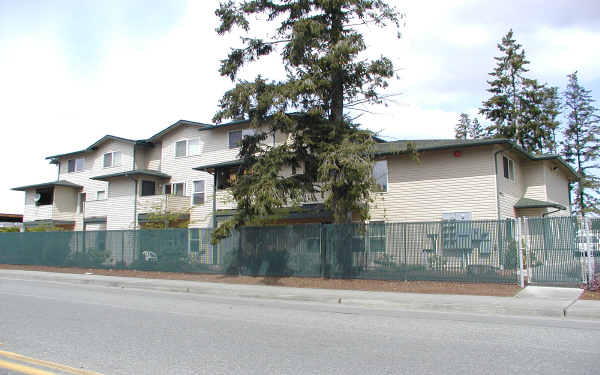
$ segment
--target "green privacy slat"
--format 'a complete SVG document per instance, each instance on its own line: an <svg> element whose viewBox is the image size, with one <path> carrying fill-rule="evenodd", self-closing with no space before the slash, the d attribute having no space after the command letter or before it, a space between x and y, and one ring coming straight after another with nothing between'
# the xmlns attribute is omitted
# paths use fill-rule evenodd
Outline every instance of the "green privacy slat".
<svg viewBox="0 0 600 375"><path fill-rule="evenodd" d="M0 233L0 263L38 265L136 269L179 272L228 273L262 276L299 276L404 280L430 280L516 283L519 263L516 222L512 220L489 221L448 221L409 223L335 224L312 224L240 228L216 245L210 243L212 229L208 228L82 232L46 232ZM523 237L529 248L525 261L530 267L531 281L541 283L576 283L581 280L582 260L575 250L579 224L573 217L560 218L532 218L527 221L527 230ZM592 231L597 236L600 229L592 225Z"/></svg>

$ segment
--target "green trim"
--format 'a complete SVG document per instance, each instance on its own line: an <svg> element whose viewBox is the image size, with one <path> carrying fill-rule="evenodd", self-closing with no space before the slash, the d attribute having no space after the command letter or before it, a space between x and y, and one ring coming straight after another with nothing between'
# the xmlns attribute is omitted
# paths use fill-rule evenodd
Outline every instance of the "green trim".
<svg viewBox="0 0 600 375"><path fill-rule="evenodd" d="M11 190L20 191L25 191L30 189L39 188L51 187L58 186L68 187L76 189L81 189L84 187L83 186L72 183L68 181L62 180L58 180L60 181L56 181L38 184L31 185L12 188Z"/></svg>
<svg viewBox="0 0 600 375"><path fill-rule="evenodd" d="M513 207L517 209L540 208L546 208L550 207L555 208L561 210L566 210L567 208L562 205L557 203L538 200L527 198L521 198Z"/></svg>
<svg viewBox="0 0 600 375"><path fill-rule="evenodd" d="M194 170L205 171L217 169L222 168L226 168L236 166L238 166L242 164L242 160L237 159L239 160L236 160L212 164L205 165L193 168Z"/></svg>
<svg viewBox="0 0 600 375"><path fill-rule="evenodd" d="M213 125L209 125L203 128L197 129L200 131L211 130L215 129L224 128L236 125L249 123L251 121L247 119L243 119L245 120L236 120L226 123Z"/></svg>
<svg viewBox="0 0 600 375"><path fill-rule="evenodd" d="M75 225L75 221L60 220L56 220L49 219L45 220L37 220L33 221L23 222L23 226L26 227L46 226L61 225Z"/></svg>
<svg viewBox="0 0 600 375"><path fill-rule="evenodd" d="M112 178L121 177L134 176L138 175L145 176L158 177L167 179L172 177L166 174L159 171L151 170L131 170L129 171L121 172L110 174L98 176L90 177L90 179L97 180L104 180Z"/></svg>

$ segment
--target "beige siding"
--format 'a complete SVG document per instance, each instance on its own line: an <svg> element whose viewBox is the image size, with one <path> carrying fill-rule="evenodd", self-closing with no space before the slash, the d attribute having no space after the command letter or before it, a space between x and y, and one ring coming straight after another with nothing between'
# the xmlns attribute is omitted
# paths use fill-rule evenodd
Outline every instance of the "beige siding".
<svg viewBox="0 0 600 375"><path fill-rule="evenodd" d="M25 191L25 199L24 214L23 221L28 222L38 220L47 220L52 218L53 212L53 205L36 206L35 201L34 201L36 193L35 189Z"/></svg>
<svg viewBox="0 0 600 375"><path fill-rule="evenodd" d="M388 191L384 193L377 193L375 204L371 207L371 220L383 220L392 222L421 221L432 221L441 220L443 213L454 212L471 212L474 220L496 218L495 182L492 158L489 148L462 149L460 157L455 157L453 150L421 153L419 163L406 156L393 156L388 158Z"/></svg>
<svg viewBox="0 0 600 375"><path fill-rule="evenodd" d="M85 225L85 230L88 231L103 231L107 229L107 227L106 223L90 223Z"/></svg>
<svg viewBox="0 0 600 375"><path fill-rule="evenodd" d="M547 200L567 207L567 210L564 210L551 214L551 216L559 216L570 215L569 190L569 184L567 175L562 168L561 168L556 164L550 161L545 161L543 165L543 170L546 182Z"/></svg>
<svg viewBox="0 0 600 375"><path fill-rule="evenodd" d="M527 198L539 200L546 200L546 188L543 169L541 167L541 163L537 162L533 162L529 161L522 166L523 170L522 174L524 181L524 185L525 191L523 196Z"/></svg>
<svg viewBox="0 0 600 375"><path fill-rule="evenodd" d="M54 189L54 206L53 219L60 220L75 220L77 215L77 209L78 195L79 191L72 188L57 186Z"/></svg>

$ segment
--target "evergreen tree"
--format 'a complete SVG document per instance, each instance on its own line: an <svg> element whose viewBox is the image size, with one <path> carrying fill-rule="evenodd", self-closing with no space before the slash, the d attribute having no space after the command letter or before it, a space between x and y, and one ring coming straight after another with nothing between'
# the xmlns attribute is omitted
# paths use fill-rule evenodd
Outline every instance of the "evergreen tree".
<svg viewBox="0 0 600 375"><path fill-rule="evenodd" d="M484 137L484 131L477 117L471 120L468 114L464 113L460 113L459 120L455 127L455 139L479 139Z"/></svg>
<svg viewBox="0 0 600 375"><path fill-rule="evenodd" d="M593 107L590 91L581 86L578 81L577 72L568 75L569 82L564 95L564 105L567 112L567 126L563 133L562 149L565 160L574 165L580 176L580 181L575 184L575 198L573 203L576 213L582 216L589 212L600 213L600 179L592 173L599 168L598 160L600 156L600 119L597 114L597 108Z"/></svg>
<svg viewBox="0 0 600 375"><path fill-rule="evenodd" d="M471 125L471 121L467 113L461 113L459 117L459 121L458 122L455 126L455 138L458 139L467 139L469 129Z"/></svg>
<svg viewBox="0 0 600 375"><path fill-rule="evenodd" d="M525 76L529 62L526 58L522 45L517 43L513 36L512 29L503 38L498 48L503 55L493 58L498 62L493 72L488 74L493 78L488 81L489 86L488 90L492 95L489 99L483 102L479 112L493 123L486 128L486 134L492 137L513 139L521 146L530 152L541 153L551 149L553 144L553 131L556 127L555 122L557 115L552 112L555 108L550 107L547 96L552 94L552 89Z"/></svg>
<svg viewBox="0 0 600 375"><path fill-rule="evenodd" d="M287 76L283 81L270 81L259 76L253 81L240 81L222 97L214 121L218 123L226 119L247 118L257 134L242 139L239 157L242 161L238 178L230 190L239 208L234 217L216 230L215 239L222 238L232 229L272 215L277 208L292 206L321 197L332 212L336 222L349 222L352 213L358 213L362 220L368 218L368 204L375 186L372 176L372 134L362 130L348 118L347 109L360 104L381 103L385 98L380 92L394 74L393 63L386 57L368 61L359 57L366 47L360 28L366 25L384 26L390 23L398 27L402 16L383 0L255 0L231 1L221 3L215 14L221 19L217 32L222 35L237 27L248 33L253 19L263 14L274 27L273 33L265 38L243 37L243 48L234 48L221 63L220 73L235 82L242 66L275 52L280 52ZM266 147L264 141L279 133L288 134L288 143ZM287 168L293 169L290 177L283 173Z"/></svg>
<svg viewBox="0 0 600 375"><path fill-rule="evenodd" d="M482 126L477 118L474 118L471 123L471 125L468 130L468 134L471 139L479 139L484 138L484 130Z"/></svg>

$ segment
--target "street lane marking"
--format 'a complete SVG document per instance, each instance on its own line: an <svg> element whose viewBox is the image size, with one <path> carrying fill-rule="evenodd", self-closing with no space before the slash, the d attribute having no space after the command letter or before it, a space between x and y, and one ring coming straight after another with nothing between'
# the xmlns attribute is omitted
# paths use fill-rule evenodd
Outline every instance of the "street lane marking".
<svg viewBox="0 0 600 375"><path fill-rule="evenodd" d="M43 370L23 365L6 361L0 360L0 368L2 368L18 372L23 374L34 375L57 375L57 374Z"/></svg>
<svg viewBox="0 0 600 375"><path fill-rule="evenodd" d="M28 357L15 353L0 350L0 356L19 361L31 364L37 365L64 372L66 372L77 375L101 375L103 374L94 371L88 370L79 369L64 365L52 362L37 359Z"/></svg>

